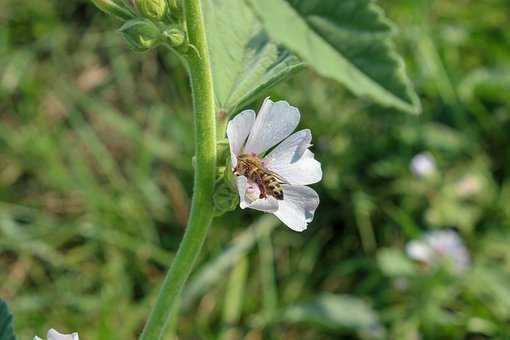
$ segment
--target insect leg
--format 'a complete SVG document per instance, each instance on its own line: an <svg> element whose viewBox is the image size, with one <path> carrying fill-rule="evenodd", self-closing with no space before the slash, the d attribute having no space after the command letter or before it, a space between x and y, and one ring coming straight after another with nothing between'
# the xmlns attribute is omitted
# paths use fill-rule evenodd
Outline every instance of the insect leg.
<svg viewBox="0 0 510 340"><path fill-rule="evenodd" d="M266 198L267 196L267 194L265 186L261 177L257 175L254 178L255 182L257 185L260 191L259 199L260 198Z"/></svg>

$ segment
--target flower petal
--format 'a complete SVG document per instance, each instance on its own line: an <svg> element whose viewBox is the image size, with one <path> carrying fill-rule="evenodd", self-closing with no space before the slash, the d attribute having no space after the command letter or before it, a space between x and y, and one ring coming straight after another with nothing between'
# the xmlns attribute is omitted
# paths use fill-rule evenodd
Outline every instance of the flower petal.
<svg viewBox="0 0 510 340"><path fill-rule="evenodd" d="M272 102L269 98L266 98L257 116L243 151L247 153L261 154L277 144L288 136L294 131L298 124L300 119L300 114L298 109L290 105L285 101Z"/></svg>
<svg viewBox="0 0 510 340"><path fill-rule="evenodd" d="M236 178L240 201L240 205L241 209L249 208L258 210L260 211L274 213L278 208L278 201L274 197L270 196L264 199L259 199L260 192L257 185L249 182L245 176L239 176Z"/></svg>
<svg viewBox="0 0 510 340"><path fill-rule="evenodd" d="M295 162L301 158L304 153L310 145L312 138L311 131L308 129L304 129L296 132L291 135L282 142L272 150L269 154L265 156L264 160L267 166L271 164L269 163L281 161L280 162L290 163Z"/></svg>
<svg viewBox="0 0 510 340"><path fill-rule="evenodd" d="M270 170L276 173L293 185L306 185L316 183L322 179L322 171L320 163L314 159L314 155L309 149L312 137L310 130L306 129L294 133L273 149L264 159L264 165Z"/></svg>
<svg viewBox="0 0 510 340"><path fill-rule="evenodd" d="M237 177L236 178L236 185L237 187L240 200L240 206L243 210L248 204L246 200L246 192L248 184L247 185L248 179L244 176L239 176Z"/></svg>
<svg viewBox="0 0 510 340"><path fill-rule="evenodd" d="M227 137L229 142L232 159L232 166L235 167L237 162L237 160L235 156L239 154L252 128L255 121L256 116L254 110L245 110L238 114L233 119L228 122L227 129Z"/></svg>
<svg viewBox="0 0 510 340"><path fill-rule="evenodd" d="M288 181L291 185L307 185L319 182L322 178L322 172L321 165L318 161L314 159L313 153L307 150L304 157L299 161L286 167L276 167L272 170Z"/></svg>
<svg viewBox="0 0 510 340"><path fill-rule="evenodd" d="M274 213L279 209L279 205L278 200L271 196L266 197L268 198L262 199L258 199L246 206L249 208L270 213Z"/></svg>
<svg viewBox="0 0 510 340"><path fill-rule="evenodd" d="M291 229L297 231L302 231L307 228L307 224L312 221L315 211L319 204L319 196L314 190L306 186L283 185L284 200L278 201L279 205L278 209L274 214Z"/></svg>
<svg viewBox="0 0 510 340"><path fill-rule="evenodd" d="M78 333L75 332L71 334L62 334L57 331L54 329L50 329L47 334L47 340L79 340Z"/></svg>

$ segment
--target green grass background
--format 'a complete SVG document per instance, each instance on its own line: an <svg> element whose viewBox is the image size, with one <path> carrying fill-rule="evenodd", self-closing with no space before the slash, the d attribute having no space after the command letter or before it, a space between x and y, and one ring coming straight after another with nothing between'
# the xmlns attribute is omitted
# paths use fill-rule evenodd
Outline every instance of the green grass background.
<svg viewBox="0 0 510 340"><path fill-rule="evenodd" d="M313 223L305 233L294 233L271 217L239 209L215 220L197 266L182 299L180 319L172 323L166 338L193 339L510 339L510 295L510 4L507 0L393 1L379 1L399 29L396 39L423 105L423 115L412 116L357 99L337 84L305 70L269 92L273 99L285 99L302 110L301 126L313 129L315 154L323 164L324 180L314 187L322 198ZM104 15L85 0L4 0L0 2L0 296L8 302L15 316L15 329L19 339L30 339L52 327L68 332L79 331L81 339L134 339L140 331L166 270L182 236L191 194L193 154L190 98L186 73L176 58L161 49L144 54L130 51L116 31L119 23ZM424 270L405 261L404 244L429 229L457 228L469 248L473 264L468 272L460 277ZM416 178L408 170L412 156L421 151L430 151L437 160L440 177L430 181ZM466 178L477 182L477 190L468 196L458 195L458 187ZM324 300L338 302L329 310L313 303Z"/></svg>

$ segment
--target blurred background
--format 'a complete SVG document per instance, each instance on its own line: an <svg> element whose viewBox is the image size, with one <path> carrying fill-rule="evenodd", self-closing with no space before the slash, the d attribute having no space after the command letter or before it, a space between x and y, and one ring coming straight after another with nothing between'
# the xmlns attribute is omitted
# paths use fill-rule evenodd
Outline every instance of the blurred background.
<svg viewBox="0 0 510 340"><path fill-rule="evenodd" d="M416 117L358 99L333 82L305 70L267 93L274 99L284 98L303 112L301 126L313 129L315 154L323 164L324 180L315 186L322 200L313 222L305 233L292 232L273 217L239 209L214 220L203 252L182 298L180 321L172 323L166 338L202 339L507 339L510 332L510 150L510 3L506 0L403 1L378 1L398 27L397 43L422 102L423 114ZM15 329L19 340L45 334L50 326L66 332L79 331L81 339L135 339L141 330L162 279L183 234L191 194L192 170L191 104L186 73L177 59L162 49L143 54L130 51L116 30L120 24L85 1L1 0L0 9L0 297L7 301L15 317ZM460 273L447 266L417 263L406 252L406 244L431 230L456 230L469 252L469 264ZM426 160L425 168L410 164L418 153Z"/></svg>

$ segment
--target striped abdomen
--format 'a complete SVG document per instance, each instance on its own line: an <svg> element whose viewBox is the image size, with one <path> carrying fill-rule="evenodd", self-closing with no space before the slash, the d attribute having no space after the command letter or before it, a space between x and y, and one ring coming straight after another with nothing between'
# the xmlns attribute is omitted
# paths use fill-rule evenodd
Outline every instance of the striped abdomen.
<svg viewBox="0 0 510 340"><path fill-rule="evenodd" d="M245 155L238 156L238 163L233 173L237 175L242 175L246 177L251 181L257 184L260 192L259 198L265 198L269 195L272 196L278 200L283 200L284 197L281 183L285 183L283 179L279 179L277 174L275 174L264 168L262 161L255 156Z"/></svg>
<svg viewBox="0 0 510 340"><path fill-rule="evenodd" d="M284 196L283 195L283 191L280 183L278 179L273 176L272 174L262 171L263 172L261 176L265 187L268 194L274 197L278 200L283 200Z"/></svg>

